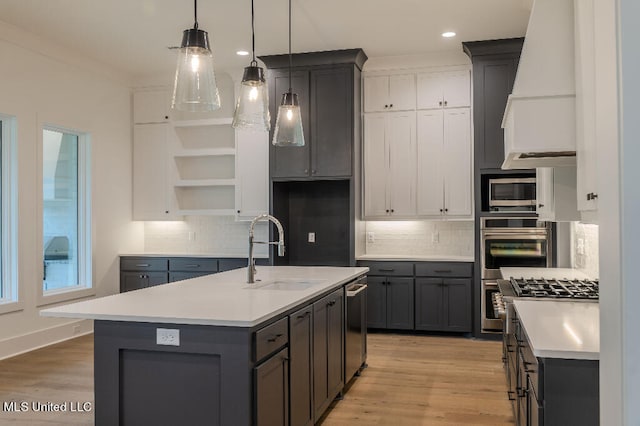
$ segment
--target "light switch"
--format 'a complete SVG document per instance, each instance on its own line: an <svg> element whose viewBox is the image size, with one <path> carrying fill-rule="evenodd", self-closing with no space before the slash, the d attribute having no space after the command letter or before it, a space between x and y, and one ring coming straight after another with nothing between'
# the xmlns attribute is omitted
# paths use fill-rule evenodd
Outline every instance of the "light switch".
<svg viewBox="0 0 640 426"><path fill-rule="evenodd" d="M370 243L374 243L375 241L375 233L370 231L366 233L367 237L367 242Z"/></svg>
<svg viewBox="0 0 640 426"><path fill-rule="evenodd" d="M315 243L315 232L309 232L308 235L308 242L311 243Z"/></svg>

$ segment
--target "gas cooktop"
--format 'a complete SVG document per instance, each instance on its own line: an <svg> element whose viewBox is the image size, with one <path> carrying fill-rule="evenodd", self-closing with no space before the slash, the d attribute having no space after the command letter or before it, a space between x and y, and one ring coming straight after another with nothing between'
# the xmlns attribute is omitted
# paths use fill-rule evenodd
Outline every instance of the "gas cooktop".
<svg viewBox="0 0 640 426"><path fill-rule="evenodd" d="M599 282L596 280L580 280L558 279L539 279L511 278L511 283L518 297L552 298L567 299L580 299L599 300Z"/></svg>

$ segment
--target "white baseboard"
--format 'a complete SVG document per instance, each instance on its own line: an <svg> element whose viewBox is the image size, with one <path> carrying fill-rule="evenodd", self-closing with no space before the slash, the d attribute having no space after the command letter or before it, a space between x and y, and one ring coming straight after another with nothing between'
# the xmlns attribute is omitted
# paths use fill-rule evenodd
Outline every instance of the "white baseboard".
<svg viewBox="0 0 640 426"><path fill-rule="evenodd" d="M60 342L84 335L89 334L93 332L93 320L80 320L72 322L7 339L0 341L0 360L12 357Z"/></svg>

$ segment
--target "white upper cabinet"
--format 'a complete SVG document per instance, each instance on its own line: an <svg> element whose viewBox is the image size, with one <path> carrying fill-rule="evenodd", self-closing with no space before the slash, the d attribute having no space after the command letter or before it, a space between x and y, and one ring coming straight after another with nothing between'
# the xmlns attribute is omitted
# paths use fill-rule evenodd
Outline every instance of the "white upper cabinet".
<svg viewBox="0 0 640 426"><path fill-rule="evenodd" d="M414 217L416 212L416 198L415 194L416 172L416 151L415 112L399 112L386 114L382 113L365 115L364 122L365 130L364 153L364 217L369 218L407 218Z"/></svg>
<svg viewBox="0 0 640 426"><path fill-rule="evenodd" d="M142 90L134 92L133 97L133 116L135 124L143 124L168 122L170 117L169 109L170 111L171 94L168 89L151 89L147 90Z"/></svg>
<svg viewBox="0 0 640 426"><path fill-rule="evenodd" d="M574 221L580 220L580 213L578 212L575 194L576 190L576 167L572 166L564 166L553 168L536 168L536 210L539 220L559 222Z"/></svg>
<svg viewBox="0 0 640 426"><path fill-rule="evenodd" d="M415 78L415 74L403 74L397 75L374 76L369 76L364 78L364 112L371 112L414 110L416 105Z"/></svg>
<svg viewBox="0 0 640 426"><path fill-rule="evenodd" d="M417 109L457 108L470 106L470 70L461 70L459 71L429 72L419 73L417 76Z"/></svg>
<svg viewBox="0 0 640 426"><path fill-rule="evenodd" d="M576 154L577 176L577 207L583 214L583 220L591 222L596 220L598 204L597 199L597 165L596 152L597 130L596 125L601 118L609 112L604 110L602 116L597 116L597 109L604 107L598 105L596 101L596 60L595 27L594 0L581 0L574 2L575 34L575 69L576 91Z"/></svg>
<svg viewBox="0 0 640 426"><path fill-rule="evenodd" d="M169 124L142 124L134 126L133 157L133 220L176 220L180 219L172 181L176 172L169 154L169 148L171 144L172 130Z"/></svg>
<svg viewBox="0 0 640 426"><path fill-rule="evenodd" d="M419 111L417 115L417 157L418 161L417 206L417 215L422 217L443 218L472 218L472 151L470 131L471 125L469 108L459 108L457 109L442 109Z"/></svg>

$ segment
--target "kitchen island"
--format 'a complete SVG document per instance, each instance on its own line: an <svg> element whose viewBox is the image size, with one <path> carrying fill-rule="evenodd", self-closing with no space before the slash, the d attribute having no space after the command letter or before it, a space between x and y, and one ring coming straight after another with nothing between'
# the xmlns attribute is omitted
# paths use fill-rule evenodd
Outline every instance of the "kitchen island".
<svg viewBox="0 0 640 426"><path fill-rule="evenodd" d="M541 300L527 300L517 299L513 301L515 313L510 330L505 339L505 358L510 398L513 402L518 425L529 425L598 426L599 419L599 304L593 301Z"/></svg>
<svg viewBox="0 0 640 426"><path fill-rule="evenodd" d="M94 319L95 417L96 425L162 424L217 425L289 424L289 412L292 424L315 423L344 386L344 285L367 273L368 268L308 267L264 267L257 267L256 284L246 284L246 268L43 310L41 315L49 316Z"/></svg>

